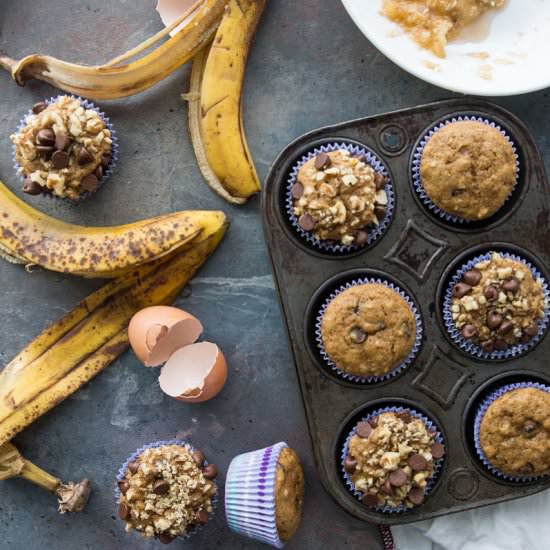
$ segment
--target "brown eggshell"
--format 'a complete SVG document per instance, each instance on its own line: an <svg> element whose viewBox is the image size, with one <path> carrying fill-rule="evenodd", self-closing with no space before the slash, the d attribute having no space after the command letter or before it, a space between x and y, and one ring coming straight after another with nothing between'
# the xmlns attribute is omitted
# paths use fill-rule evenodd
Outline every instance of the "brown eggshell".
<svg viewBox="0 0 550 550"><path fill-rule="evenodd" d="M210 400L222 390L227 380L227 364L223 354L216 344L208 342L200 342L179 349L172 354L162 369L159 379L160 387L167 395L189 403L197 403Z"/></svg>
<svg viewBox="0 0 550 550"><path fill-rule="evenodd" d="M203 331L202 324L196 318L186 311L171 306L152 306L141 310L133 316L129 324L128 333L130 344L137 357L147 366L157 366L167 361L174 351L195 342Z"/></svg>

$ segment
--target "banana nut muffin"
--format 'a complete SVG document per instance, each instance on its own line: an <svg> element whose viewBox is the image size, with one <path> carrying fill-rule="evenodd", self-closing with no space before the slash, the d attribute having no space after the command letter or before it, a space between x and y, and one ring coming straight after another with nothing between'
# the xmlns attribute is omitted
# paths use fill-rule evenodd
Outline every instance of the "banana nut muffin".
<svg viewBox="0 0 550 550"><path fill-rule="evenodd" d="M87 109L78 99L68 96L61 96L48 105L44 101L33 105L33 114L27 117L25 126L9 137L15 146L15 157L25 178L24 191L29 194L51 193L56 196L75 200L84 194L96 191L99 187L104 171L111 162L112 156L112 139L111 132L98 112L94 109Z"/></svg>
<svg viewBox="0 0 550 550"><path fill-rule="evenodd" d="M362 377L373 377L385 375L400 365L410 355L416 338L416 320L410 307L398 292L380 283L355 284L338 294L328 305L321 320L321 333L324 349L339 370L351 375Z"/></svg>
<svg viewBox="0 0 550 550"><path fill-rule="evenodd" d="M515 186L516 180L516 157L513 146L499 130L481 122L464 120L450 123L435 132L429 139L423 151L420 163L420 173L422 184L427 194L434 204L448 214L470 221L486 219L496 213L503 205Z"/></svg>
<svg viewBox="0 0 550 550"><path fill-rule="evenodd" d="M299 170L297 180L291 191L293 199L293 210L300 226L305 232L311 232L319 240L339 242L344 245L365 245L368 241L368 229L378 225L385 215L388 198L384 188L387 181L385 176L377 172L368 164L345 149L340 149L332 152L322 153L304 163Z"/></svg>
<svg viewBox="0 0 550 550"><path fill-rule="evenodd" d="M166 444L158 447L148 448L129 464L123 479L118 481L120 492L118 516L126 522L126 531L137 530L146 538L157 537L162 543L169 543L175 538L189 534L197 525L208 523L209 513L213 510L212 501L217 493L217 487L214 480L217 475L217 468L212 464L205 465L205 458L200 450L190 451L184 446L176 444Z"/></svg>
<svg viewBox="0 0 550 550"><path fill-rule="evenodd" d="M493 467L510 476L523 475L538 475L550 473L550 393L534 387L523 387L506 392L490 404L481 421L480 428L479 443L487 459Z"/></svg>
<svg viewBox="0 0 550 550"><path fill-rule="evenodd" d="M527 343L539 333L539 321L544 318L545 310L547 306L541 279L535 280L531 271L524 263L503 256L497 252L493 252L490 259L478 262L472 269L466 272L454 288L451 309L453 321L463 337L479 345L483 351L489 353L496 349L504 350L519 343Z"/></svg>
<svg viewBox="0 0 550 550"><path fill-rule="evenodd" d="M423 420L405 410L398 412L383 412L357 424L354 435L350 438L347 455L344 459L344 470L350 475L355 489L363 494L362 502L368 507L379 507L388 506L394 508L404 505L408 509L425 502L427 484L434 474L434 462L442 458L445 453L444 445L436 440L436 433L427 427Z"/></svg>

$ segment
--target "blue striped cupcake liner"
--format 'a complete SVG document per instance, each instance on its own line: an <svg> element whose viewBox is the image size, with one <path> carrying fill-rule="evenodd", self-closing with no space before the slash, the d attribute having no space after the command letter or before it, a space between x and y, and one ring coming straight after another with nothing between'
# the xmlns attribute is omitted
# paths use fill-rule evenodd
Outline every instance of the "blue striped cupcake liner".
<svg viewBox="0 0 550 550"><path fill-rule="evenodd" d="M114 490L116 506L118 505L121 493L117 482L124 480L130 463L136 460L148 449L157 448L170 445L176 445L184 447L192 454L197 449L188 441L177 439L159 441L142 446L129 456L119 469L116 478L115 490ZM204 528L204 525L196 525L192 531L176 537L177 540L184 540L189 538ZM215 514L218 501L217 494L211 499L212 507L212 512L209 513L209 523ZM134 534L138 534L142 535L142 532L133 530ZM210 464L205 459L203 466ZM214 480L215 484L217 488L217 482Z"/></svg>
<svg viewBox="0 0 550 550"><path fill-rule="evenodd" d="M490 260L494 252L491 251L470 260L456 272L445 292L443 304L443 319L446 329L452 340L461 350L475 357L486 360L504 360L517 357L526 353L539 342L548 327L549 317L550 290L547 283L539 271L528 261L514 254L498 251L502 257L520 262L530 270L535 280L540 279L542 283L542 290L544 294L546 303L544 318L539 321L539 331L528 343L519 343L504 350L494 350L489 353L473 342L464 338L456 326L452 316L451 308L453 300L453 291L455 286L462 278L465 272L474 268L477 263Z"/></svg>
<svg viewBox="0 0 550 550"><path fill-rule="evenodd" d="M364 147L344 142L336 142L330 144L322 145L310 151L293 166L287 180L285 204L287 216L291 222L293 228L304 241L322 251L342 254L355 252L371 245L385 233L392 219L395 201L395 196L392 179L384 163L374 152ZM364 162L370 166L376 172L382 174L386 177L386 184L384 190L387 196L387 201L385 215L378 225L367 228L368 240L364 245L346 245L330 241L324 241L319 239L311 232L306 231L299 226L298 219L294 213L294 200L292 196L292 188L296 182L300 168L308 161L321 153L333 152L342 149L344 149L354 156L362 156Z"/></svg>
<svg viewBox="0 0 550 550"><path fill-rule="evenodd" d="M492 466L489 460L486 456L481 446L480 439L480 429L482 420L490 405L505 394L516 389L527 388L535 388L550 393L550 387L534 382L520 382L506 385L494 391L485 398L479 407L474 420L474 442L477 454L485 467L494 475L504 480L523 483L533 481L549 475L547 474L516 476L511 476Z"/></svg>
<svg viewBox="0 0 550 550"><path fill-rule="evenodd" d="M228 525L232 531L271 545L277 548L282 548L284 544L279 535L276 522L276 496L275 491L277 464L281 451L288 446L285 442L281 442L274 445L258 450L239 455L232 460L227 473L225 488L225 506L226 518Z"/></svg>
<svg viewBox="0 0 550 550"><path fill-rule="evenodd" d="M515 143L505 130L497 123L487 118L476 116L463 115L461 116L454 116L446 119L430 129L419 142L413 155L411 171L412 171L412 182L417 195L428 209L450 223L465 224L472 223L472 221L447 213L435 204L427 194L423 185L420 170L420 166L424 149L428 142L435 133L441 129L453 123L464 121L469 121L480 122L489 126L499 131L512 146L514 152L516 164L516 180L514 186L505 202L507 201L517 187L520 166L519 157Z"/></svg>
<svg viewBox="0 0 550 550"><path fill-rule="evenodd" d="M423 421L427 429L435 432L435 441L444 445L444 440L442 434L434 423L429 418L415 410L408 407L398 406L389 406L373 411L361 419L361 422L366 422L383 413L392 412L397 413L408 412L413 416ZM354 427L347 437L342 450L341 457L341 471L347 487L354 496L360 501L364 498L364 493L355 488L351 475L344 469L344 462L349 452L349 444L352 438L356 433L356 427ZM441 458L433 461L433 472L427 483L425 490L425 496L428 497L435 485L444 463L445 455ZM413 508L407 508L403 503L396 507L387 506L376 506L371 509L381 513L398 514L408 511Z"/></svg>
<svg viewBox="0 0 550 550"><path fill-rule="evenodd" d="M86 192L80 195L78 199L71 199L67 197L59 197L51 193L42 193L42 196L46 195L47 197L63 200L73 205L87 198L99 190L112 174L117 163L119 150L116 132L108 116L93 103L86 99L73 95L64 94L49 98L44 101L48 106L54 103L63 97L69 97L78 100L84 108L96 111L104 123L106 127L110 130L112 142L111 147L111 160L108 166L104 168L104 172L97 190L93 192ZM22 167L18 163L16 159L16 147L13 143L12 158L13 166L19 178L24 182L25 176L22 171ZM20 122L17 128L17 133L21 131L28 123L29 117L37 116L30 109Z"/></svg>
<svg viewBox="0 0 550 550"><path fill-rule="evenodd" d="M318 313L315 325L315 339L322 358L325 364L331 368L338 376L348 381L360 384L368 384L380 382L388 380L396 376L412 363L420 348L422 340L423 330L423 326L421 317L416 306L410 297L401 289L396 285L389 281L378 278L367 278L354 280L343 285L329 295L329 297L325 300ZM381 284L395 291L404 299L414 316L416 325L416 334L413 346L409 354L399 365L383 375L379 376L362 377L350 374L341 369L334 363L325 349L322 334L322 323L325 312L331 302L340 294L351 287L364 284Z"/></svg>

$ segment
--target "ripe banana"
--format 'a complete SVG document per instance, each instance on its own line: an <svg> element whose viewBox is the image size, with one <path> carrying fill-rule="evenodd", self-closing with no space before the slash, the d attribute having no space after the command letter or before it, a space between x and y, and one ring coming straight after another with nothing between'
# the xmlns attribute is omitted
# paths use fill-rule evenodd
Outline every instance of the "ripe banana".
<svg viewBox="0 0 550 550"><path fill-rule="evenodd" d="M18 61L5 56L0 56L0 66L9 71L16 82L20 85L33 78L41 80L70 93L97 100L121 98L138 93L154 85L191 59L202 47L210 41L221 19L228 0L197 0L190 9L171 25L137 47L101 66L85 66L66 62L53 57L37 54L32 54ZM134 61L119 65L156 44L190 15L189 20L179 32L146 55Z"/></svg>
<svg viewBox="0 0 550 550"><path fill-rule="evenodd" d="M183 96L189 103L189 129L200 170L212 189L231 203L241 204L250 196L260 190L260 184L246 139L242 119L242 93L247 59L255 30L268 0L230 0L223 18L208 52L198 52L193 62L189 93Z"/></svg>
<svg viewBox="0 0 550 550"><path fill-rule="evenodd" d="M128 347L127 326L132 316L141 309L148 306L172 303L180 291L218 245L228 225L222 212L204 212L202 222L203 231L195 240L172 253L167 257L144 265L104 286L85 299L70 312L43 332L4 368L0 374L0 445L12 439L16 434L67 397L102 370Z"/></svg>

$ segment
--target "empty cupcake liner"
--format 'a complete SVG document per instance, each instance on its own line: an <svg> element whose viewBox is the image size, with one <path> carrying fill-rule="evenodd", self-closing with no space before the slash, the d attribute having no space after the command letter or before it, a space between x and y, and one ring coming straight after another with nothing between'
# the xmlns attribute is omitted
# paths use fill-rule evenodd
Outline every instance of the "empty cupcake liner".
<svg viewBox="0 0 550 550"><path fill-rule="evenodd" d="M178 445L186 448L191 453L197 449L188 441L177 439L173 439L169 440L164 440L151 443L138 448L135 452L130 455L119 469L116 477L116 481L121 481L124 479L130 463L136 460L147 449L157 448L169 445ZM190 538L193 535L203 529L204 525L196 525L192 531L183 535L178 536L177 539L181 540ZM212 511L209 515L209 522L211 521L215 513L218 501L217 495L211 499L212 503ZM114 492L115 496L115 503L118 505L121 493L117 483L116 482ZM141 531L133 531L134 534L142 535ZM205 466L210 463L205 459L204 464ZM214 482L217 487L217 483L214 479Z"/></svg>
<svg viewBox="0 0 550 550"><path fill-rule="evenodd" d="M511 476L492 466L482 449L480 441L480 428L482 420L487 410L492 403L500 397L511 391L522 388L535 388L550 393L550 387L534 382L523 382L519 383L514 383L506 385L494 391L486 397L478 408L474 422L474 442L477 454L485 467L494 475L505 480L523 483L533 481L547 476L547 474L516 476Z"/></svg>
<svg viewBox="0 0 550 550"><path fill-rule="evenodd" d="M59 197L51 193L43 193L43 195L66 201L71 204L75 204L97 192L112 174L118 161L118 155L119 149L116 131L107 115L102 111L93 103L86 99L71 94L69 97L78 100L85 109L90 109L97 112L111 133L112 144L111 145L111 160L109 164L105 169L98 188L96 191L83 193L78 199L71 199L67 197ZM22 168L18 163L16 159L16 148L14 143L12 154L12 159L14 168L23 183L26 177L22 172ZM27 113L20 122L17 128L18 133L28 124L29 117L35 116L30 108ZM44 100L47 105L51 105L66 95L60 95Z"/></svg>
<svg viewBox="0 0 550 550"><path fill-rule="evenodd" d="M316 319L315 328L315 339L322 358L325 364L329 366L336 374L345 380L361 384L366 384L375 383L388 380L396 376L412 363L420 348L422 339L423 329L422 320L417 308L411 298L401 289L396 285L389 281L378 278L367 278L363 279L354 280L343 285L329 295L320 309ZM415 341L409 355L396 367L385 374L380 376L362 377L350 374L337 367L328 354L325 349L322 334L322 323L324 315L329 304L342 292L356 285L367 284L374 284L381 284L397 292L406 302L415 318L416 328L416 332Z"/></svg>
<svg viewBox="0 0 550 550"><path fill-rule="evenodd" d="M341 253L351 253L370 245L383 235L389 226L393 214L395 198L391 176L383 163L374 152L364 147L344 142L337 142L317 147L310 151L294 165L287 179L286 194L285 202L287 215L294 229L305 242L324 252ZM375 171L382 174L388 179L384 189L388 199L384 218L375 227L367 228L368 240L364 245L346 245L329 241L324 241L315 237L312 232L308 232L302 229L294 212L291 190L297 179L300 168L309 160L321 153L333 152L340 149L344 149L357 156L361 155L365 163L372 167Z"/></svg>
<svg viewBox="0 0 550 550"><path fill-rule="evenodd" d="M225 489L225 507L227 523L234 532L239 533L279 548L284 547L284 542L280 539L276 523L276 499L275 490L277 463L281 451L288 446L285 442L281 442L274 445L258 450L239 455L232 460L227 473Z"/></svg>
<svg viewBox="0 0 550 550"><path fill-rule="evenodd" d="M547 304L544 317L539 323L539 331L528 343L519 343L504 350L494 350L489 353L473 342L464 338L456 326L452 316L451 308L453 299L453 288L462 278L465 272L473 268L479 262L490 260L493 252L491 251L470 260L459 269L452 278L445 292L443 303L443 319L446 329L452 340L461 350L475 357L487 360L500 360L513 358L524 354L539 342L548 327L549 317L550 291L547 283L539 271L528 261L512 253L498 252L501 256L524 264L531 272L535 280L539 279L543 281L542 288Z"/></svg>
<svg viewBox="0 0 550 550"><path fill-rule="evenodd" d="M429 418L415 410L408 407L398 406L388 406L372 411L360 420L367 422L373 418L383 413L392 412L397 413L408 412L413 416L422 420L429 430L436 432L435 441L444 444L444 440L442 435L438 428ZM349 444L356 431L356 425L346 438L341 455L341 472L348 489L360 502L365 494L355 488L351 475L347 473L344 467L344 462L349 452ZM444 463L445 457L433 461L433 472L432 476L428 481L425 490L425 496L427 497L434 487ZM396 507L387 506L376 506L371 509L382 513L397 514L405 512L413 508L407 508L403 503Z"/></svg>
<svg viewBox="0 0 550 550"><path fill-rule="evenodd" d="M443 210L434 203L425 191L422 181L420 170L420 166L424 149L431 137L439 130L450 124L461 121L472 121L481 122L499 131L513 147L516 161L516 181L513 188L506 200L508 200L516 188L519 174L519 157L517 153L517 148L513 140L503 128L496 122L484 117L463 115L464 116L455 116L444 120L429 130L419 142L413 155L412 164L412 183L417 194L425 206L431 211L447 221L459 224L465 224L472 223L471 221L448 213Z"/></svg>

